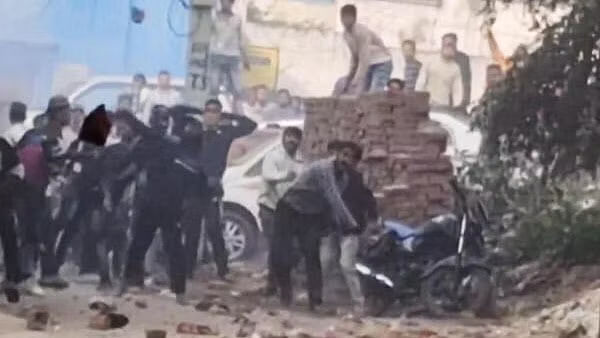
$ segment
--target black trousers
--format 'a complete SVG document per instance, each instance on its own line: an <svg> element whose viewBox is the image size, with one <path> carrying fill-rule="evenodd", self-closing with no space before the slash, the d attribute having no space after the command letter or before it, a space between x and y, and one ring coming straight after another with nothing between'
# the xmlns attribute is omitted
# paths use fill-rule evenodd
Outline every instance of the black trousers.
<svg viewBox="0 0 600 338"><path fill-rule="evenodd" d="M300 213L282 200L275 209L273 235L270 245L271 266L280 294L282 305L291 305L292 297L292 288L291 271L297 261L293 252L294 242L297 241L306 265L308 297L310 308L322 304L322 290L323 286L320 256L320 241L322 233L322 223L325 215L317 214L306 214Z"/></svg>
<svg viewBox="0 0 600 338"><path fill-rule="evenodd" d="M19 255L22 273L33 275L36 269L37 263L40 253L39 248L43 239L41 235L42 224L48 214L47 203L44 188L24 182L21 185L22 191L19 195L15 205L17 216L20 241Z"/></svg>
<svg viewBox="0 0 600 338"><path fill-rule="evenodd" d="M261 204L259 206L259 217L261 221L263 231L270 248L273 237L273 230L274 226L275 210L274 210ZM273 266L272 258L272 254L271 250L268 250L267 263L269 268L267 278L267 289L272 290L276 289L277 282L276 281L275 276L271 267Z"/></svg>
<svg viewBox="0 0 600 338"><path fill-rule="evenodd" d="M221 197L214 197L206 201L204 208L204 225L213 250L213 255L219 276L224 276L229 272L228 265L228 253L226 249L223 231L222 215L221 214L222 204Z"/></svg>
<svg viewBox="0 0 600 338"><path fill-rule="evenodd" d="M21 273L19 256L18 237L16 229L15 218L14 219L16 197L22 181L15 176L7 174L0 182L0 239L2 246L4 257L4 261L6 276L6 281L16 284L28 277Z"/></svg>
<svg viewBox="0 0 600 338"><path fill-rule="evenodd" d="M160 228L164 246L168 255L169 265L170 289L177 294L185 293L186 280L185 271L186 267L185 260L185 255L183 247L181 230L178 225L179 218L181 214L181 204L168 205L145 202L141 202L138 215L135 217L133 225L133 237L127 252L127 256L124 276L128 285L133 285L142 286L144 277L144 259L155 235L156 231Z"/></svg>
<svg viewBox="0 0 600 338"><path fill-rule="evenodd" d="M193 278L197 266L199 245L203 218L203 206L205 206L207 202L202 201L201 197L188 197L184 203L183 214L181 221L182 226L184 230L186 259L186 273L188 278Z"/></svg>
<svg viewBox="0 0 600 338"><path fill-rule="evenodd" d="M101 282L111 284L111 264L112 266L112 276L118 279L122 277L128 243L127 232L129 228L130 220L128 213L129 209L127 204L123 203L115 206L116 209L110 212L104 212L101 224L102 228L99 232L100 236L97 238L96 249L99 261L99 271ZM108 257L112 251L112 262Z"/></svg>
<svg viewBox="0 0 600 338"><path fill-rule="evenodd" d="M19 257L18 239L12 209L4 207L0 207L0 240L1 240L4 257L4 262L6 273L6 280L13 283L19 283L24 277L21 273Z"/></svg>

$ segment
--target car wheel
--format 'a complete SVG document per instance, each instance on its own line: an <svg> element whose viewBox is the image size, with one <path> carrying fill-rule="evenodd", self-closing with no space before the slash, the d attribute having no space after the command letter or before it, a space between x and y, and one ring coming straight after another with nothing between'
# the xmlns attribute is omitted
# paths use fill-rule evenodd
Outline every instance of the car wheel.
<svg viewBox="0 0 600 338"><path fill-rule="evenodd" d="M235 209L225 208L222 218L225 244L229 254L229 258L231 261L249 258L255 254L258 243L258 236L257 229L252 219L250 219L248 215Z"/></svg>

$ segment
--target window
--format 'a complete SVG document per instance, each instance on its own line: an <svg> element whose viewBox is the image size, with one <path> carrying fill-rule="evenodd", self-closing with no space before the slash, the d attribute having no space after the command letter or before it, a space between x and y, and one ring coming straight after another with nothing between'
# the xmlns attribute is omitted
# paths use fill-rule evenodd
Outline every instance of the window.
<svg viewBox="0 0 600 338"><path fill-rule="evenodd" d="M116 107L117 99L119 95L124 93L129 88L129 84L116 82L114 83L103 83L94 85L89 88L74 100L73 104L84 106L85 112L89 112L96 108L98 105L105 104L107 109L111 110Z"/></svg>
<svg viewBox="0 0 600 338"><path fill-rule="evenodd" d="M228 155L227 166L237 166L246 163L254 158L266 147L272 144L281 137L281 131L277 130L258 130L248 136L235 140L232 144Z"/></svg>

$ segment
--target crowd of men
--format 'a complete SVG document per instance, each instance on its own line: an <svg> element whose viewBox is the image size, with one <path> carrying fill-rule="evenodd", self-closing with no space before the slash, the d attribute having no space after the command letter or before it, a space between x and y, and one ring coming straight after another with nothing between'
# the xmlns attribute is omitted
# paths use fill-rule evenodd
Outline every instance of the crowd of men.
<svg viewBox="0 0 600 338"><path fill-rule="evenodd" d="M14 103L10 110L11 127L0 140L2 159L1 193L2 237L7 275L3 290L18 290L41 296L45 291L39 287L59 289L68 287L68 282L60 276L60 269L65 263L74 239L81 234L81 248L77 258L80 274L94 273L100 276L100 289L111 288L114 277L120 279L120 293L126 292L130 287L143 287L148 268L143 266L146 255L155 238L158 228L168 260L165 270L169 273L170 289L179 302L184 303L186 277L193 277L195 264L185 264L185 258L195 262L201 224L205 225L211 243L219 277L227 280L229 271L220 218L222 190L221 182L230 146L234 139L250 134L258 125L244 116L223 113L219 100L208 100L203 110L177 105L170 107L156 105L151 109L147 124L127 109L108 113L102 105L82 120L75 140L64 148L63 136L72 128L70 123L79 118L80 110L72 108L66 98L57 95L50 100L42 121L31 130L24 128L26 109L21 103ZM36 278L38 265L40 269L39 286Z"/></svg>
<svg viewBox="0 0 600 338"><path fill-rule="evenodd" d="M344 27L344 38L351 53L350 70L347 75L339 79L334 88L334 95L351 94L359 94L365 92L383 91L385 88L409 91L429 91L431 107L466 113L468 107L472 102L471 86L472 76L470 57L458 49L458 36L454 33L443 34L440 54L427 62L422 62L417 59L417 46L415 40L403 40L402 45L402 52L404 60L403 79L390 79L393 69L392 54L378 35L367 27L357 22L358 14L357 8L350 4L342 7L340 13L341 21ZM489 43L494 62L486 68L486 91L498 83L510 72L525 67L528 57L527 47L520 45L513 56L507 58L501 51L491 29L491 21L484 24L485 35Z"/></svg>
<svg viewBox="0 0 600 338"><path fill-rule="evenodd" d="M0 181L0 229L6 274L3 290L13 299L21 293L43 297L46 289L64 289L70 285L60 274L70 251L74 252L80 275L98 275L100 290L116 289L119 295L144 286L157 266L167 273L170 293L180 304L186 304L186 279L194 278L201 230L205 227L212 249L218 277L226 281L230 279L221 219L222 179L230 146L235 139L251 134L257 127L256 123L243 115L223 113L221 103L215 99L208 100L202 110L182 105L171 106L154 105L147 121L126 109L109 112L102 105L87 115L80 108L71 106L65 97L55 96L50 100L42 119L30 131L25 127L26 107L20 103L13 103L9 113L12 126L0 139L2 161ZM291 126L283 131L281 145L266 155L262 170L264 189L259 200L261 221L269 242L268 277L265 289L267 296L279 292L283 304L289 305L293 299L290 272L302 257L306 265L310 307L314 309L322 303L322 263L329 267L338 260L355 305L361 309L364 301L354 266L359 248L359 237L369 222L377 219L375 200L356 169L363 152L357 144L334 141L330 146L330 158L304 165L298 152L302 138L302 130ZM63 138L69 133L76 133L75 139L66 146ZM71 250L80 236L80 249ZM163 264L157 261L155 254L167 259Z"/></svg>
<svg viewBox="0 0 600 338"><path fill-rule="evenodd" d="M60 95L51 98L44 114L35 117L33 129L26 128L27 107L17 101L10 106L11 128L0 136L0 230L6 274L2 289L10 301L18 301L21 293L44 296L44 288L63 289L70 285L60 274L77 237L81 237L80 250L73 250L80 274L99 275L99 289L111 289L117 279L119 295L145 286L146 277L167 274L170 293L180 304L186 304L186 280L194 277L202 224L210 240L218 277L226 281L230 279L221 219L223 187L221 182L232 142L253 132L261 121L299 118L302 114L302 102L284 89L278 90L276 103L270 100L268 87L258 86L244 94L240 84L240 66L248 67L239 19L231 12L231 0L221 0L221 8L215 12L211 44L210 91L217 97L224 77L226 90L234 96L229 110L237 114L225 113L221 101L210 98L201 110L183 105L179 91L172 86L169 72L160 72L156 89L150 90L143 74L135 75L131 89L119 97L116 112L108 111L102 105L89 114ZM267 154L262 164L264 188L259 200L261 223L269 243L266 295L279 294L282 304L290 305L293 299L291 272L302 260L306 267L309 307L316 310L323 301L323 271L329 272L333 263L339 263L356 311L362 311L364 300L359 279L354 267L360 246L360 236L377 218L376 202L357 169L363 152L356 143L335 141L329 145L330 157L310 164L303 163L298 150L302 141L302 129L290 127L284 130L280 146ZM376 33L357 22L357 8L351 4L341 8L341 20L345 28L344 36L352 55L350 72L336 83L335 95L387 90L393 94L416 90L429 91L432 105L465 110L471 99L471 75L469 57L457 49L457 35L444 34L440 56L425 64L416 59L416 42L408 40L401 45L405 60L404 79L390 79L393 66L390 52ZM509 71L525 66L526 49L511 58L502 59L490 30L489 41L498 64L488 66L487 87L491 87Z"/></svg>

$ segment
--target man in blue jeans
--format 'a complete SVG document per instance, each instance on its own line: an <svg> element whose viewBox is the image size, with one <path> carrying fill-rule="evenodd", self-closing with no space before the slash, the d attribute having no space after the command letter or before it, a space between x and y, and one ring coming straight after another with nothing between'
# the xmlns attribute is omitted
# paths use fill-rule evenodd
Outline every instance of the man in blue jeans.
<svg viewBox="0 0 600 338"><path fill-rule="evenodd" d="M391 54L380 37L364 25L357 23L357 8L353 5L345 5L341 10L341 20L345 30L344 37L351 53L351 65L344 90L344 93L360 94L365 91L370 92L383 91L389 81L393 68Z"/></svg>
<svg viewBox="0 0 600 338"><path fill-rule="evenodd" d="M215 97L219 94L220 87L222 80L225 80L227 91L233 95L234 100L232 107L234 112L241 112L239 105L241 102L242 88L241 79L242 65L249 70L249 63L246 55L244 37L242 30L242 21L240 17L234 14L232 10L233 0L220 0L221 5L219 10L213 12L210 42L209 73L209 87L211 95Z"/></svg>

